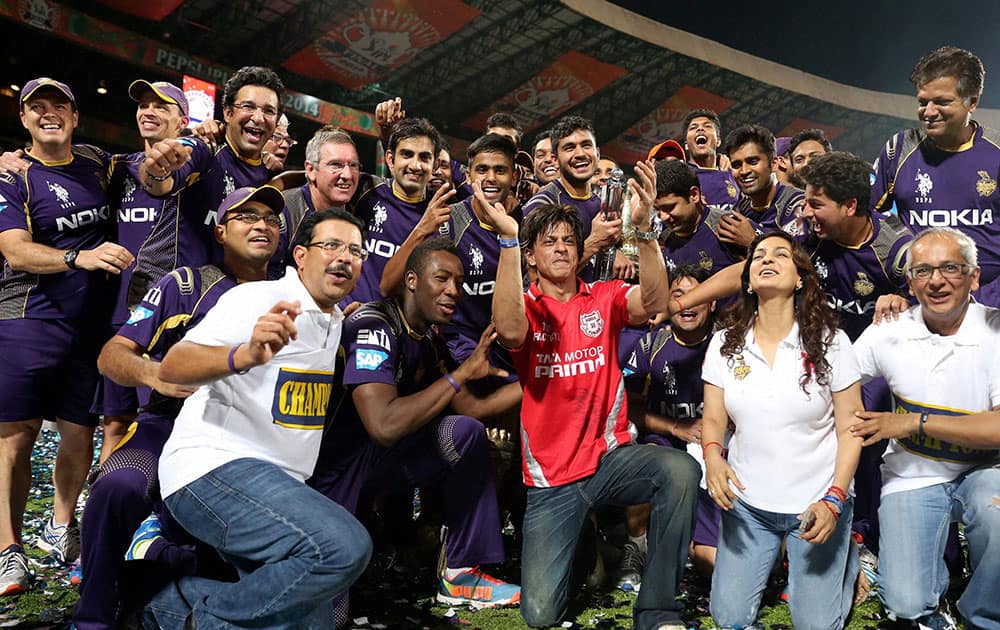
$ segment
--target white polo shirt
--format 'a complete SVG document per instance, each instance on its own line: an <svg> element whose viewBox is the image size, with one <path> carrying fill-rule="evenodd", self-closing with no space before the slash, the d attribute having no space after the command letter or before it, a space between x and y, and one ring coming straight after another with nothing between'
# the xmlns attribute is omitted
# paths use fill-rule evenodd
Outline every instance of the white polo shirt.
<svg viewBox="0 0 1000 630"><path fill-rule="evenodd" d="M339 308L330 314L322 312L301 282L295 269L289 268L282 279L241 284L225 293L199 324L187 333L183 340L210 346L228 346L248 342L258 318L281 300L302 302L302 313L294 319L298 336L274 356L270 362L252 369L245 375L229 375L199 388L184 404L160 458L159 475L162 496L168 496L223 464L242 458L255 458L275 464L296 479L303 481L312 474L319 451L326 409L332 389L335 359L341 336L343 316Z"/></svg>
<svg viewBox="0 0 1000 630"><path fill-rule="evenodd" d="M919 304L901 314L899 320L868 327L855 343L860 368L865 379L884 376L894 397L897 412L963 415L989 410L1000 403L1000 310L971 303L957 334L944 336L931 332L924 323ZM973 466L996 459L998 451L967 448L929 437L919 440L916 434L905 438L891 440L883 458L882 473L883 482L882 495L925 487L953 480Z"/></svg>
<svg viewBox="0 0 1000 630"><path fill-rule="evenodd" d="M860 379L857 362L848 337L839 328L827 351L827 360L830 365L829 385L820 387L813 379L807 384L807 395L800 386L800 379L805 369L798 325L794 324L787 337L778 344L773 367L768 364L755 340L752 326L747 333L743 352L729 359L720 353L726 331L718 331L710 342L702 372L702 380L723 389L726 411L736 427L729 445L728 462L746 490L734 489L743 501L759 509L786 514L797 514L822 497L833 482L837 445L832 393L847 388Z"/></svg>

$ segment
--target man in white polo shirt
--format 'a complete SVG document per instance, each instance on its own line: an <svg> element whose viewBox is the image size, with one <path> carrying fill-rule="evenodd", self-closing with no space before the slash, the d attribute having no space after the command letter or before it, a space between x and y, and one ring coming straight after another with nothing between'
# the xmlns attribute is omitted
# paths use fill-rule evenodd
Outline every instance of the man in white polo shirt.
<svg viewBox="0 0 1000 630"><path fill-rule="evenodd" d="M978 288L980 272L975 242L968 236L951 228L932 228L922 232L912 241L906 270L910 292L920 303L899 315L899 320L869 327L856 341L855 350L865 378L884 376L895 398L898 412L920 414L916 433L889 441L882 468L883 485L879 521L881 530L880 595L891 618L917 620L921 627L938 628L956 627L939 603L950 579L942 557L950 521L963 522L974 572L957 606L968 628L1000 628L1000 604L995 591L1000 581L1000 511L995 503L1000 482L1000 461L997 450L963 446L930 436L922 427L929 414L962 416L1000 407L1000 364L996 357L1000 342L1000 311L970 302L970 293Z"/></svg>
<svg viewBox="0 0 1000 630"><path fill-rule="evenodd" d="M372 547L367 531L345 509L303 483L313 470L319 450L327 403L331 394L336 351L340 341L343 315L336 304L354 288L365 254L360 221L342 210L326 209L308 216L302 223L292 256L298 269L290 269L279 281L247 283L229 290L195 328L162 359L159 377L169 383L203 386L185 402L160 458L159 475L162 497L172 516L192 535L212 546L241 572L240 582L228 583L186 577L160 592L146 610L160 627L215 627L328 628L333 624L332 596L347 590L367 565Z"/></svg>

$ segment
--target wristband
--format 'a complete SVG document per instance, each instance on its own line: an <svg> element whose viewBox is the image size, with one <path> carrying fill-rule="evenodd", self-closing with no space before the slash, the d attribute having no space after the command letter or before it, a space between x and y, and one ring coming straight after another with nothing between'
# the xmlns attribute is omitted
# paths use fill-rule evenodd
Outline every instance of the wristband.
<svg viewBox="0 0 1000 630"><path fill-rule="evenodd" d="M831 495L839 498L842 502L846 502L848 496L846 491L838 486L834 485L827 490L827 495Z"/></svg>
<svg viewBox="0 0 1000 630"><path fill-rule="evenodd" d="M836 519L839 519L840 513L835 506L825 499L821 500L821 502L824 505L829 509Z"/></svg>
<svg viewBox="0 0 1000 630"><path fill-rule="evenodd" d="M918 433L918 439L923 440L925 436L924 426L929 416L929 413L925 412L920 414Z"/></svg>
<svg viewBox="0 0 1000 630"><path fill-rule="evenodd" d="M236 353L239 348L244 343L240 343L233 346L229 352L227 361L230 372L234 374L241 375L248 373L249 369L239 370L235 367L234 358Z"/></svg>
<svg viewBox="0 0 1000 630"><path fill-rule="evenodd" d="M445 373L444 377L449 383L457 393L461 391L461 387L458 382L454 379L450 373Z"/></svg>
<svg viewBox="0 0 1000 630"><path fill-rule="evenodd" d="M703 458L707 449L707 448L713 445L717 445L720 449L720 454L724 454L725 450L723 446L720 442L716 441L710 441L702 446Z"/></svg>
<svg viewBox="0 0 1000 630"><path fill-rule="evenodd" d="M165 175L161 176L157 176L151 173L147 167L146 171L145 176L149 179L155 182L163 182L167 180L172 177L172 172L167 171Z"/></svg>
<svg viewBox="0 0 1000 630"><path fill-rule="evenodd" d="M520 241L516 238L508 239L498 236L497 240L501 248L515 248L520 246Z"/></svg>

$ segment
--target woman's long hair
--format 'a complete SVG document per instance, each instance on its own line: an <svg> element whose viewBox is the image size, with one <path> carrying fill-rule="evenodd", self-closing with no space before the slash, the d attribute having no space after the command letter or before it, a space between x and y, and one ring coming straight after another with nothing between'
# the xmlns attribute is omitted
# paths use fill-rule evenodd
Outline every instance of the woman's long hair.
<svg viewBox="0 0 1000 630"><path fill-rule="evenodd" d="M826 351L833 339L839 322L837 315L828 305L828 298L819 285L814 266L803 248L788 233L781 231L773 231L756 237L749 245L747 257L741 276L741 290L738 301L729 307L721 316L721 325L725 330L721 351L731 365L735 356L743 352L747 330L753 323L757 313L758 297L757 293L748 293L750 269L753 254L759 243L767 238L777 237L788 242L792 252L792 258L802 282L802 288L795 291L794 300L795 319L798 325L801 345L803 349L803 370L799 386L807 393L807 385L814 376L817 383L824 386L829 383L830 366L826 358Z"/></svg>

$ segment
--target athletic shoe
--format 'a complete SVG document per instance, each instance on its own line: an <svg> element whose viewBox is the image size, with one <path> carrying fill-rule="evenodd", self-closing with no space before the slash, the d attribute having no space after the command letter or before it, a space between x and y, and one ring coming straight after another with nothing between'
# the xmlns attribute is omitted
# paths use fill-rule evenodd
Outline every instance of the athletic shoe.
<svg viewBox="0 0 1000 630"><path fill-rule="evenodd" d="M62 564L68 565L80 557L80 530L76 519L65 525L56 525L51 517L42 534L37 537L36 546L54 557Z"/></svg>
<svg viewBox="0 0 1000 630"><path fill-rule="evenodd" d="M874 596L878 587L878 576L877 572L878 562L878 557L862 543L859 546L859 572L855 587L854 605L856 606Z"/></svg>
<svg viewBox="0 0 1000 630"><path fill-rule="evenodd" d="M9 595L25 592L31 584L32 577L28 570L27 559L21 546L14 543L0 553L0 595Z"/></svg>
<svg viewBox="0 0 1000 630"><path fill-rule="evenodd" d="M156 514L151 514L147 518L142 521L137 529L127 550L125 556L126 561L140 560L144 559L149 548L155 540L163 538L162 526Z"/></svg>
<svg viewBox="0 0 1000 630"><path fill-rule="evenodd" d="M621 565L617 587L621 590L627 592L640 592L642 575L645 567L646 557L646 553L639 549L638 545L631 541L625 543L623 550L623 559Z"/></svg>
<svg viewBox="0 0 1000 630"><path fill-rule="evenodd" d="M449 580L447 573L441 578L439 589L436 598L438 602L453 605L468 605L476 609L519 604L521 591L520 586L504 582L481 571L478 566L462 572Z"/></svg>

